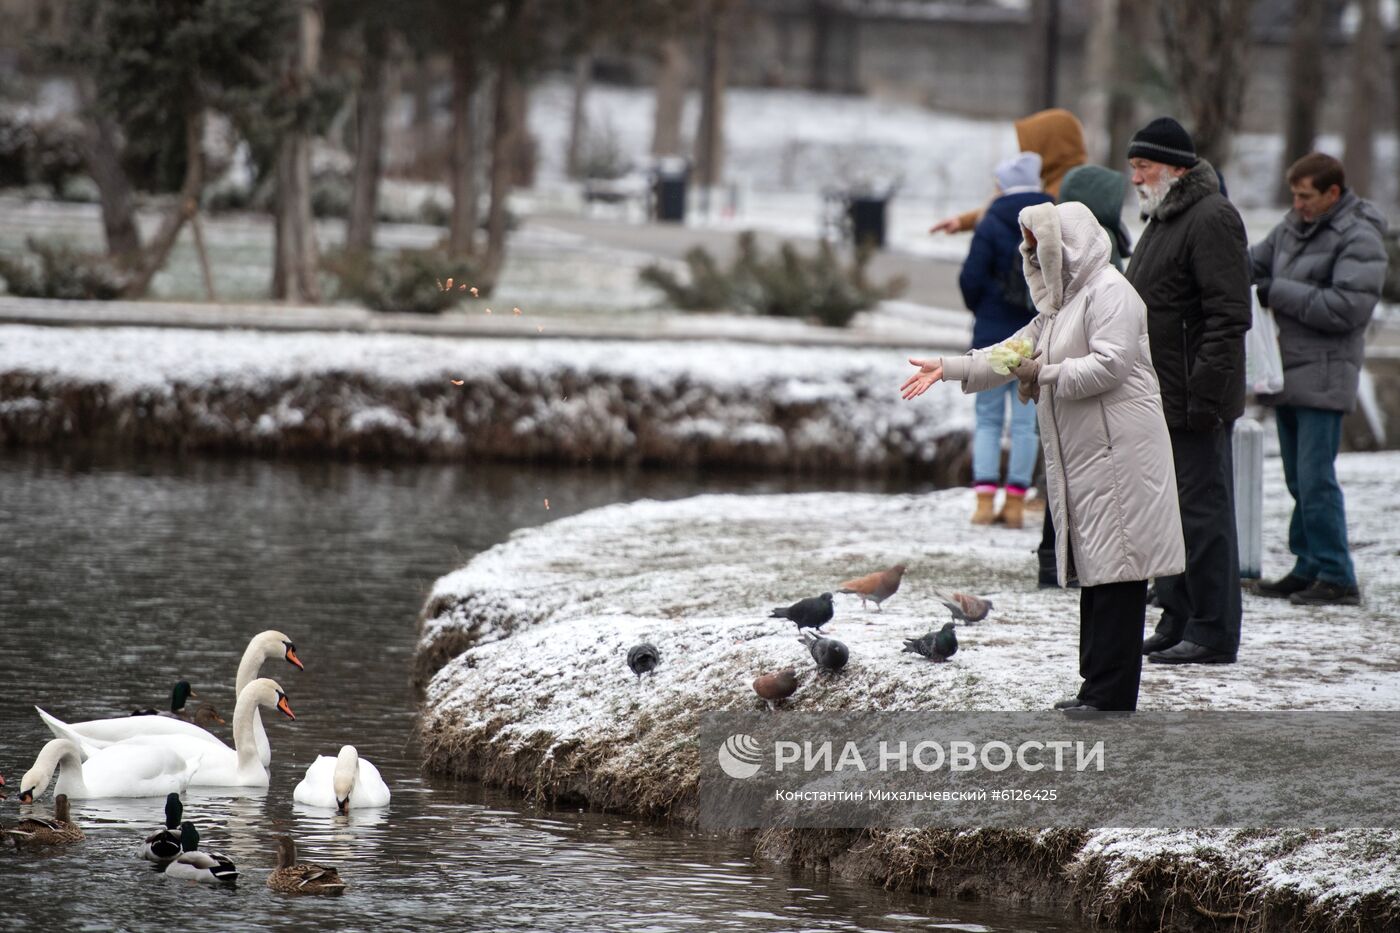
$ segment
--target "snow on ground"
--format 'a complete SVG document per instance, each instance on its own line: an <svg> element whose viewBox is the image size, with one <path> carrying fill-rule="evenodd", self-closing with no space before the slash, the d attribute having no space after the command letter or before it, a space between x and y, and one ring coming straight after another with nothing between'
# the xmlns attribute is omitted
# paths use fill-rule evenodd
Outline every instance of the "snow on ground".
<svg viewBox="0 0 1400 933"><path fill-rule="evenodd" d="M758 673L791 664L807 673L789 707L796 710L1043 709L1077 688L1078 593L1037 589L1033 556L1040 529L972 528L965 489L922 496L855 495L721 496L611 506L524 531L437 582L425 608L418 660L426 686L424 729L430 762L446 769L474 765L522 787L565 787L628 809L670 811L694 789L698 768L692 743L701 711L761 707L748 684ZM1365 595L1364 607L1313 609L1247 596L1240 664L1211 668L1144 665L1141 710L1215 709L1400 709L1400 580L1393 572L1400 545L1400 513L1391 494L1400 454L1345 454L1340 460L1353 551ZM1294 891L1344 910L1362 894L1400 890L1400 859L1372 865L1338 853L1395 849L1400 833L1315 833L1286 848L1232 831L1100 831L1092 832L1079 860L1110 900L1117 885L1127 897L1143 861L1213 850L1264 889ZM862 611L857 597L837 596L837 615L826 631L851 647L851 665L840 679L818 679L790 623L766 619L769 608L835 588L838 581L901 561L910 566L902 588L881 613ZM960 652L937 666L902 651L902 641L947 619L930 592L934 586L984 593L996 603L989 620L959 629ZM1290 503L1276 457L1266 464L1265 569L1271 576L1289 569L1284 543ZM639 685L624 665L628 647L646 639L658 646L664 659L656 676Z"/></svg>
<svg viewBox="0 0 1400 933"><path fill-rule="evenodd" d="M832 468L896 471L949 458L943 442L970 429L971 398L950 390L907 404L897 390L910 371L905 350L846 347L800 347L711 340L667 341L468 339L381 334L287 333L156 328L54 328L0 325L0 434L36 441L87 431L111 433L125 443L206 443L229 449L363 450L365 437L381 438L390 451L446 456L481 455L566 460L747 464L792 469ZM77 388L92 396L76 416L68 396Z"/></svg>

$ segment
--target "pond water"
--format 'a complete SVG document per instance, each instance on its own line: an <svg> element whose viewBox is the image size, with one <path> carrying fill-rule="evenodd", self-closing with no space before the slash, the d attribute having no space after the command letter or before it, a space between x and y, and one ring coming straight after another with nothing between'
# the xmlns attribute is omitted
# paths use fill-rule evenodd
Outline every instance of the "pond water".
<svg viewBox="0 0 1400 933"><path fill-rule="evenodd" d="M242 875L234 888L167 879L135 856L140 839L161 822L161 800L77 801L73 810L88 839L69 850L0 852L0 929L150 929L160 926L256 931L293 922L300 929L400 928L628 930L1080 930L1078 924L1002 908L884 891L752 859L743 841L580 810L535 807L498 791L423 774L413 736L416 708L409 681L417 611L433 580L518 529L612 502L719 491L762 492L879 488L876 483L482 466L383 466L254 460L90 458L75 454L0 452L0 767L12 796L0 804L0 821L51 813L51 793L21 808L15 786L49 736L31 707L38 705L68 721L123 714L135 707L167 704L173 682L185 678L231 722L235 668L251 635L275 627L294 639L306 671L269 661L261 672L280 681L298 718L293 722L264 714L273 754L271 787L258 795L234 798L191 789L185 812L201 829L202 845L233 857ZM388 809L343 817L294 804L290 793L309 762L349 741L378 766L394 792ZM272 836L294 834L303 859L337 865L351 888L339 899L285 898L263 884L275 861Z"/></svg>

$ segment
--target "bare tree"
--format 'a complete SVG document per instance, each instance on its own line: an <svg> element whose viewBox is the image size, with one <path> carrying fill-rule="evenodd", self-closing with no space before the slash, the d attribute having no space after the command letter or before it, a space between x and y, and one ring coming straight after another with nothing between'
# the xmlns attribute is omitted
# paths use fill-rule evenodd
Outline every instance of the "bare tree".
<svg viewBox="0 0 1400 933"><path fill-rule="evenodd" d="M492 121L490 180L490 198L487 216L487 240L479 284L483 292L490 292L497 284L504 262L506 246L507 201L516 169L512 156L519 150L515 135L520 123L514 112L520 97L518 86L523 80L527 38L528 0L503 0L502 21L496 41L496 67Z"/></svg>
<svg viewBox="0 0 1400 933"><path fill-rule="evenodd" d="M667 156L681 154L681 128L687 78L687 58L684 45L674 33L661 41L658 54L659 59L655 93L655 116L651 150L653 156Z"/></svg>
<svg viewBox="0 0 1400 933"><path fill-rule="evenodd" d="M1187 111L1197 152L1219 169L1229 157L1231 136L1240 121L1247 75L1251 0L1166 0L1158 8L1168 67L1179 98Z"/></svg>
<svg viewBox="0 0 1400 933"><path fill-rule="evenodd" d="M1112 157L1109 123L1112 96L1117 88L1116 75L1119 0L1087 0L1086 9L1089 20L1089 29L1086 41L1084 92L1081 96L1078 112L1085 129L1085 137L1089 144L1091 160L1105 162Z"/></svg>
<svg viewBox="0 0 1400 933"><path fill-rule="evenodd" d="M345 247L351 252L366 253L372 251L380 182L383 171L384 123L388 105L388 87L392 84L391 33L387 25L374 16L367 16L362 23L363 55L355 115L355 154Z"/></svg>
<svg viewBox="0 0 1400 933"><path fill-rule="evenodd" d="M724 109L731 41L730 25L734 0L710 0L704 22L700 111L695 143L696 183L703 188L714 188L723 182L724 139Z"/></svg>
<svg viewBox="0 0 1400 933"><path fill-rule="evenodd" d="M175 204L163 219L157 232L143 255L134 275L123 290L124 297L139 297L147 292L156 273L164 266L186 221L196 214L205 179L205 163L203 149L203 137L205 122L205 109L197 91L191 89L184 115L186 168L183 181Z"/></svg>
<svg viewBox="0 0 1400 933"><path fill-rule="evenodd" d="M1327 0L1294 0L1288 59L1287 102L1284 146L1278 195L1282 204L1290 200L1290 190L1285 177L1287 169L1295 160L1312 151L1318 131L1318 114L1325 87L1325 73L1323 57L1328 4Z"/></svg>
<svg viewBox="0 0 1400 933"><path fill-rule="evenodd" d="M1115 21L1116 31L1114 46L1113 88L1109 96L1107 122L1109 142L1105 165L1123 164L1132 135L1139 127L1138 101L1150 82L1151 67L1147 56L1148 34L1152 10L1133 0L1117 0Z"/></svg>
<svg viewBox="0 0 1400 933"><path fill-rule="evenodd" d="M475 233L478 220L478 153L477 110L480 73L475 49L462 44L452 48L452 123L450 155L450 182L452 197L448 244L448 254L457 260L475 254Z"/></svg>
<svg viewBox="0 0 1400 933"><path fill-rule="evenodd" d="M1036 111L1056 106L1057 92L1059 25L1059 0L1030 0L1029 9L1030 17L1026 33L1025 63L1026 111Z"/></svg>
<svg viewBox="0 0 1400 933"><path fill-rule="evenodd" d="M276 162L277 189L274 230L275 235L272 292L274 298L303 303L319 303L322 297L318 276L318 253L310 201L310 137L303 117L297 116L279 140ZM319 0L301 0L296 21L296 39L288 61L285 82L288 93L293 99L309 97L312 80L318 67L323 25Z"/></svg>
<svg viewBox="0 0 1400 933"><path fill-rule="evenodd" d="M1351 82L1343 158L1349 186L1362 196L1371 195L1374 158L1373 140L1375 115L1374 102L1380 91L1385 50L1385 38L1379 12L1379 0L1358 0L1360 19L1353 43Z"/></svg>
<svg viewBox="0 0 1400 933"><path fill-rule="evenodd" d="M108 256L120 266L134 268L140 264L142 252L141 238L136 222L130 180L121 165L120 131L116 121L105 109L98 106L91 76L81 72L75 81L85 118L83 145L84 162L98 189Z"/></svg>
<svg viewBox="0 0 1400 933"><path fill-rule="evenodd" d="M587 95L591 85L594 55L591 37L587 37L582 48L576 54L574 60L570 129L566 154L566 171L570 178L578 178L581 173L581 159L583 146L587 131L587 116L586 107Z"/></svg>

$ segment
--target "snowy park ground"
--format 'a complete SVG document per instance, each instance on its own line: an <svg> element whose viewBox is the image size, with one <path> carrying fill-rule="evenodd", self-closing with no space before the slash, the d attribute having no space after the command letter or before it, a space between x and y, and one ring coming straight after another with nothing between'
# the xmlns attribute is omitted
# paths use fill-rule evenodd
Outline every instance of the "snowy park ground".
<svg viewBox="0 0 1400 933"><path fill-rule="evenodd" d="M522 532L438 581L424 608L418 674L425 691L423 733L431 766L497 781L524 791L659 816L693 819L699 764L695 738L701 712L761 708L748 683L759 673L791 664L804 673L804 684L785 708L800 711L907 710L1041 710L1077 689L1078 592L1037 589L1033 555L1039 529L971 528L966 489L921 496L821 494L763 497L717 496L611 506ZM930 886L960 867L948 852L1000 847L1044 878L1059 879L1078 908L1110 923L1146 922L1177 912L1201 920L1193 906L1261 918L1286 916L1305 929L1391 929L1400 908L1400 833L1390 831L1103 830L1080 835L936 831L854 832L817 861L881 882ZM1353 552L1365 598L1361 608L1307 609L1247 595L1239 664L1217 667L1144 665L1141 710L1393 710L1400 706L1400 510L1392 495L1400 454L1345 454L1340 461ZM838 581L902 561L910 566L903 585L881 613L862 611L858 598L840 595L829 633L850 646L852 661L841 678L818 679L789 622L764 620L770 607L834 588ZM934 586L982 593L996 603L989 619L959 628L960 651L944 666L902 652L902 641L940 625L947 616L930 593ZM1284 545L1290 504L1277 458L1267 459L1265 481L1265 572L1279 575L1292 565ZM659 647L663 660L658 673L640 686L624 664L628 647L646 639ZM758 842L768 853L801 860L820 830L773 833Z"/></svg>

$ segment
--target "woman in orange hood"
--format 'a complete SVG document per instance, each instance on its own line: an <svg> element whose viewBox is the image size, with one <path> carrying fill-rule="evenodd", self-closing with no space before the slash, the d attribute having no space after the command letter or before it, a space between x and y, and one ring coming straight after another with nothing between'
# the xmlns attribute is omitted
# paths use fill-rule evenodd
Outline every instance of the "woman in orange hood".
<svg viewBox="0 0 1400 933"><path fill-rule="evenodd" d="M1082 124L1070 111L1060 108L1038 111L1014 123L1020 151L1034 152L1042 156L1041 177L1043 190L1057 199L1061 182L1068 170L1088 162ZM937 222L929 232L953 233L973 230L985 210L980 208Z"/></svg>

